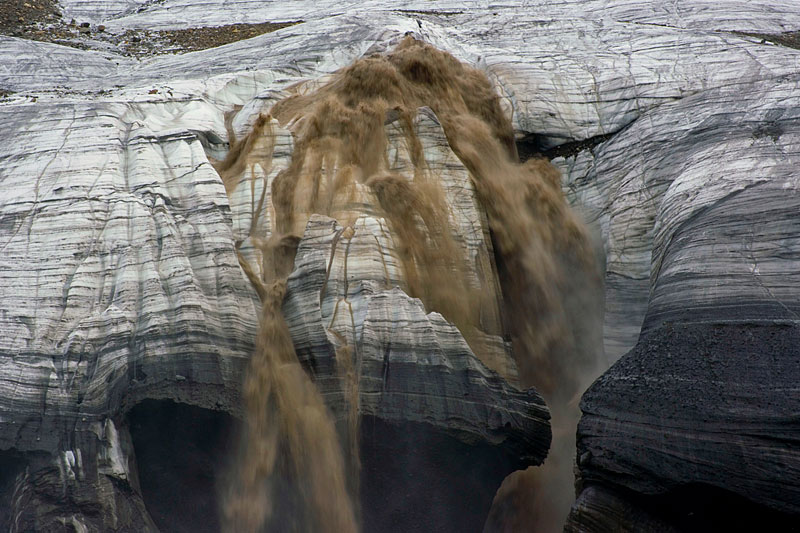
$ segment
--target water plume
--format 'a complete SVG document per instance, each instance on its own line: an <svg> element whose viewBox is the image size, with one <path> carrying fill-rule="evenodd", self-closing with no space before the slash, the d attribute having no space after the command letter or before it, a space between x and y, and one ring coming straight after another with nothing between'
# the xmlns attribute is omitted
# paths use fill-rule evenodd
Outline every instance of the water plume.
<svg viewBox="0 0 800 533"><path fill-rule="evenodd" d="M340 377L345 385L345 398L348 409L346 422L347 424L346 441L347 458L349 463L348 474L348 492L356 497L360 494L360 477L361 465L359 449L360 426L359 405L360 407L358 372L357 364L352 348L346 343L336 349L335 356ZM356 498L354 505L357 514L359 508Z"/></svg>
<svg viewBox="0 0 800 533"><path fill-rule="evenodd" d="M452 229L447 218L448 210L440 187L433 182L421 177L412 182L397 174L383 173L370 178L367 183L373 192L381 209L398 241L398 254L403 265L408 295L422 299L427 309L439 312L457 326L475 354L490 368L507 377L509 372L501 355L488 350L479 333L479 289L470 286L466 273L466 265L452 237Z"/></svg>
<svg viewBox="0 0 800 533"><path fill-rule="evenodd" d="M266 287L255 351L248 369L243 389L246 430L240 457L235 469L236 482L227 497L224 506L228 529L232 531L260 531L272 514L271 504L280 453L288 454L291 475L298 485L303 500L302 507L311 514L306 525L309 530L338 532L357 531L355 516L346 487L345 468L334 424L318 390L298 361L281 308L286 287L285 280L279 280Z"/></svg>
<svg viewBox="0 0 800 533"><path fill-rule="evenodd" d="M259 168L264 176L271 172L275 122L292 133L293 149L290 164L272 178L269 198L264 191L257 201L252 177L250 238L260 253L255 266L239 255L243 270L262 299L261 326L243 390L246 430L224 511L231 531L259 531L269 521L281 457L287 457L311 524L308 530L346 532L357 530L358 470L358 358L353 346L339 335L335 358L347 405L346 446L350 459L348 468L332 417L314 384L297 359L281 307L298 242L312 213L333 217L352 234L355 218L364 213L382 216L390 226L396 254L403 269L405 292L421 299L428 311L437 311L458 327L474 353L488 367L516 383L516 370L504 352L488 347L480 306L487 300L487 286L474 276L455 227L452 212L438 176L430 169L414 124L420 108L430 108L441 125L450 148L468 170L475 192L487 215L503 289L504 325L513 342L513 352L522 386L536 386L558 416L572 424L571 415L560 415L582 390L586 371L596 360L587 343L598 343L594 330L575 317L587 308L577 278L598 284L587 233L562 197L559 172L543 159L519 164L511 122L485 74L422 42L406 36L391 53L362 58L316 85L299 84L287 90L291 93L257 118L249 134L237 142L230 127L231 150L224 161L214 163L230 195L246 175ZM410 166L400 169L389 159L388 125L400 130ZM258 218L271 209L269 235L257 235Z"/></svg>

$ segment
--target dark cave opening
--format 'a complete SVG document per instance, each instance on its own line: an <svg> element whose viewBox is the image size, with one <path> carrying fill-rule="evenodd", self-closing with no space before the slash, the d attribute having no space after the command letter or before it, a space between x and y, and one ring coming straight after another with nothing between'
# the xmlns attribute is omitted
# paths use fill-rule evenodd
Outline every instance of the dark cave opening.
<svg viewBox="0 0 800 533"><path fill-rule="evenodd" d="M11 531L11 515L12 501L16 480L19 474L23 472L27 464L27 459L23 454L13 449L8 450L0 450L0 531Z"/></svg>
<svg viewBox="0 0 800 533"><path fill-rule="evenodd" d="M705 484L694 484L682 485L663 495L639 497L643 508L660 517L680 531L687 532L730 531L778 531L787 532L800 531L800 524L797 516L788 515L758 504L731 491Z"/></svg>
<svg viewBox="0 0 800 533"><path fill-rule="evenodd" d="M130 410L127 418L134 447L142 494L147 510L161 531L177 532L217 532L221 530L218 496L223 474L232 454L234 433L238 424L230 414L165 400L145 400Z"/></svg>
<svg viewBox="0 0 800 533"><path fill-rule="evenodd" d="M712 531L752 532L757 531L786 532L799 532L800 528L797 515L781 512L757 503L729 490L702 483L691 483L675 487L666 493L655 495L647 495L635 492L619 487L612 489L604 489L621 497L677 531L685 533L704 533Z"/></svg>
<svg viewBox="0 0 800 533"><path fill-rule="evenodd" d="M484 442L469 444L428 424L407 422L395 424L373 417L364 416L361 421L361 483L362 529L365 533L464 532L478 532L482 530L490 509L494 495L506 475L520 466L514 459L497 448Z"/></svg>
<svg viewBox="0 0 800 533"><path fill-rule="evenodd" d="M485 443L470 444L424 423L394 424L366 415L361 421L361 503L362 529L365 533L479 531L483 528L495 492L507 474L520 466L514 458ZM134 446L142 497L153 520L162 532L218 532L222 525L219 498L225 472L234 453L238 422L228 414L169 401L145 400L130 410L127 418ZM284 527L303 527L296 489L279 475L273 501L274 515L267 529L271 531L285 531Z"/></svg>
<svg viewBox="0 0 800 533"><path fill-rule="evenodd" d="M526 133L523 137L517 138L515 142L520 162L524 162L533 157L543 157L543 154L548 150L545 146L544 140L541 136L531 133Z"/></svg>

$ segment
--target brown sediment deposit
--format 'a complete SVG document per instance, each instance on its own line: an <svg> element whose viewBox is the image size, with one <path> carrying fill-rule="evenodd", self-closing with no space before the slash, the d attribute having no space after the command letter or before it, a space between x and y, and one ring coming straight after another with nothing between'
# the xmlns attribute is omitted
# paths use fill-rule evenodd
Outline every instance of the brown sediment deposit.
<svg viewBox="0 0 800 533"><path fill-rule="evenodd" d="M260 251L259 265L253 267L240 255L242 266L261 297L263 308L256 348L244 386L246 430L224 511L231 531L259 531L270 518L273 480L282 453L288 457L314 531L356 531L358 481L345 478L358 476L358 365L345 341L335 353L349 404L347 446L351 461L345 461L333 421L317 389L297 359L280 309L296 248L309 217L315 212L336 218L345 228L351 226L359 209L366 209L388 220L409 295L420 298L428 311L437 311L459 328L475 355L490 368L507 377L507 364L482 343L480 309L486 290L470 281L469 264L455 237L452 214L437 175L429 168L413 122L421 107L430 107L442 126L450 147L469 171L478 199L487 213L503 287L506 325L523 386L535 386L552 405L565 405L578 394L594 358L575 341L574 308L579 300L568 296L575 277L594 277L593 255L584 229L563 198L558 170L540 158L519 164L511 122L486 74L408 36L390 53L361 58L316 87L299 86L257 119L249 135L236 142L230 127L231 149L226 160L215 164L230 195L245 174L258 165L266 176L272 168L273 122L291 131L294 145L290 164L272 179L269 199L252 189L251 238ZM403 173L391 166L386 129L389 123L400 129L411 166ZM269 235L255 235L259 215L271 209Z"/></svg>

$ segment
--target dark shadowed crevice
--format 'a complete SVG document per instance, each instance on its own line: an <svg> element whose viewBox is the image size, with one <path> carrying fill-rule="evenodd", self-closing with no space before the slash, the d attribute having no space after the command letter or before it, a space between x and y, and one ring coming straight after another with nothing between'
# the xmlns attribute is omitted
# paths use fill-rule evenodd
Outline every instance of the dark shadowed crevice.
<svg viewBox="0 0 800 533"><path fill-rule="evenodd" d="M692 484L679 487L663 495L646 497L640 497L639 503L642 508L670 523L680 531L693 532L726 531L800 531L800 522L797 515L784 514L757 504L735 493L713 486L701 484Z"/></svg>
<svg viewBox="0 0 800 533"><path fill-rule="evenodd" d="M531 133L527 133L523 137L516 139L516 146L520 162L523 162L533 157L542 157L542 155L546 150L544 140L542 136Z"/></svg>
<svg viewBox="0 0 800 533"><path fill-rule="evenodd" d="M747 532L754 531L795 532L800 531L798 516L780 512L758 504L730 491L710 485L696 483L679 486L666 493L657 495L645 495L620 487L612 488L603 484L592 484L585 487L586 494L591 493L591 497L580 505L578 512L574 509L565 531L643 531L702 533L713 531L736 531Z"/></svg>
<svg viewBox="0 0 800 533"><path fill-rule="evenodd" d="M361 454L362 464L361 487L363 533L464 532L481 532L496 491L507 474L521 466L501 450L503 446L495 447L484 442L469 444L427 424L406 422L394 424L372 417L364 416L361 422Z"/></svg>
<svg viewBox="0 0 800 533"><path fill-rule="evenodd" d="M591 150L600 144L610 140L617 132L590 137L586 139L567 142L547 148L544 136L530 133L516 140L517 149L521 163L533 157L541 157L551 160L558 157L572 157L584 150Z"/></svg>
<svg viewBox="0 0 800 533"><path fill-rule="evenodd" d="M800 31L793 31L778 33L745 32L741 31L734 31L730 33L742 36L755 37L753 38L761 39L761 44L765 44L768 42L776 45L788 47L789 48L800 49Z"/></svg>
<svg viewBox="0 0 800 533"><path fill-rule="evenodd" d="M218 496L228 459L232 455L229 447L236 420L226 413L196 407L165 400L145 400L129 411L128 421L133 442L143 498L148 511L161 532L217 532L221 530L218 502Z"/></svg>
<svg viewBox="0 0 800 533"><path fill-rule="evenodd" d="M0 531L10 531L12 500L17 476L24 471L27 464L27 460L23 454L13 450L8 450L0 451Z"/></svg>

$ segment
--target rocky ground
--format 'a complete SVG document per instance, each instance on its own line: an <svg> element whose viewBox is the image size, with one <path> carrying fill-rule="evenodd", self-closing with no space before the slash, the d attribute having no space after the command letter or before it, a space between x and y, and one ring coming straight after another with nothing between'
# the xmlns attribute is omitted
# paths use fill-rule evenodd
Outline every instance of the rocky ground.
<svg viewBox="0 0 800 533"><path fill-rule="evenodd" d="M0 6L0 34L63 45L86 50L95 50L116 53L125 56L140 58L156 54L183 53L211 48L250 38L295 24L301 21L275 23L269 22L246 24L242 23L217 26L171 30L128 29L122 32L107 31L106 25L72 19L66 21L56 0L5 0ZM0 90L0 97L7 96L7 91Z"/></svg>
<svg viewBox="0 0 800 533"><path fill-rule="evenodd" d="M800 32L786 32L773 34L771 33L745 32L741 32L739 34L762 39L762 43L770 42L779 45L797 49L800 49Z"/></svg>
<svg viewBox="0 0 800 533"><path fill-rule="evenodd" d="M15 36L25 36L27 32L35 33L38 24L49 24L54 23L61 18L61 12L55 0L4 0L0 6L0 33Z"/></svg>

